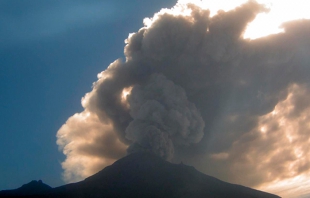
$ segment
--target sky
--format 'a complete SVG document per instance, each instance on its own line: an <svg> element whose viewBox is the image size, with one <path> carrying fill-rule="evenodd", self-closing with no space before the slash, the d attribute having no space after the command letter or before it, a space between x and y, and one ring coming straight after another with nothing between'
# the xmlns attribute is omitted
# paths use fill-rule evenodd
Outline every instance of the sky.
<svg viewBox="0 0 310 198"><path fill-rule="evenodd" d="M6 152L1 152L0 175L4 179L0 181L0 189L15 188L34 179L41 179L52 187L81 180L129 153L144 150L150 150L168 161L181 162L195 166L198 170L226 181L253 187L287 197L307 197L310 192L310 169L309 142L310 102L309 59L310 51L309 34L310 20L301 20L285 23L279 28L282 22L310 17L305 10L306 1L276 1L260 0L265 6L249 1L196 1L182 0L174 7L177 1L131 1L129 5L121 1L1 1L0 19L4 27L0 32L3 39L0 44L1 61L0 84L1 120L0 148Z"/></svg>

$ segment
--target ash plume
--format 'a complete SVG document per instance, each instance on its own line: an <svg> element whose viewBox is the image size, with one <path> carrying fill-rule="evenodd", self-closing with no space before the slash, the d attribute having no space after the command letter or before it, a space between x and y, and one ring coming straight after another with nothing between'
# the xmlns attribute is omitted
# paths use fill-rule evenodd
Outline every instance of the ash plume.
<svg viewBox="0 0 310 198"><path fill-rule="evenodd" d="M305 138L309 133L309 125L305 122L310 119L309 87L310 83L310 20L294 21L283 25L285 32L253 40L243 39L242 35L248 23L252 21L258 13L265 12L265 7L252 0L230 11L220 11L211 18L209 10L205 10L194 4L177 4L173 9L164 9L157 13L137 32L129 35L124 51L126 58L125 62L119 59L110 64L108 68L99 74L91 92L86 94L82 101L84 111L71 117L57 133L58 144L68 158L63 164L66 181L73 181L99 170L129 152L148 150L168 160L177 162L181 160L194 166L206 173L228 181L253 186L258 186L278 180L292 178L301 174L310 174L310 157L308 153L310 138ZM291 127L289 132L286 127Z"/></svg>
<svg viewBox="0 0 310 198"><path fill-rule="evenodd" d="M127 151L132 152L137 149L150 150L156 154L166 159L172 159L174 152L174 145L179 146L187 146L193 143L197 143L202 139L203 135L204 122L194 104L187 100L186 93L181 87L176 85L171 81L167 80L163 75L153 74L148 78L150 78L145 86L135 85L127 99L130 107L130 114L133 119L125 130L126 138L132 141L133 143Z"/></svg>

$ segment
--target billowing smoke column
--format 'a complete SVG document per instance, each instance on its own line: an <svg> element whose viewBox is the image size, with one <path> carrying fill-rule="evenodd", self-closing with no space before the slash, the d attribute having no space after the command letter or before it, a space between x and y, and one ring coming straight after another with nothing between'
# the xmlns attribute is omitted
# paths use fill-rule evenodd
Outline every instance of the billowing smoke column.
<svg viewBox="0 0 310 198"><path fill-rule="evenodd" d="M145 150L151 151L164 158L173 161L182 160L195 166L204 172L232 182L255 186L278 180L293 178L301 174L310 174L309 139L309 124L301 124L310 119L309 98L310 72L310 22L306 20L297 21L284 24L285 32L254 40L244 40L242 35L248 23L252 21L258 13L266 11L264 7L253 1L249 2L228 12L220 11L211 18L209 12L193 4L183 5L179 4L170 10L166 9L159 12L151 19L145 20L146 25L136 33L130 35L126 42L125 51L126 61L116 60L104 71L98 75L99 79L93 86L93 90L82 99L84 111L71 117L57 133L58 144L67 157L63 165L66 181L72 181L83 178L97 171L130 152ZM288 132L286 125L292 127Z"/></svg>
<svg viewBox="0 0 310 198"><path fill-rule="evenodd" d="M187 146L193 143L197 143L202 139L203 135L204 122L194 104L187 100L186 93L181 87L176 85L171 81L167 80L163 75L152 74L146 85L142 86L138 85L133 88L128 98L130 109L130 115L134 120L130 123L125 132L126 134L126 138L132 141L133 143L128 150L130 152L137 150L150 150L162 157L166 159L172 159L174 152L174 145L181 146Z"/></svg>

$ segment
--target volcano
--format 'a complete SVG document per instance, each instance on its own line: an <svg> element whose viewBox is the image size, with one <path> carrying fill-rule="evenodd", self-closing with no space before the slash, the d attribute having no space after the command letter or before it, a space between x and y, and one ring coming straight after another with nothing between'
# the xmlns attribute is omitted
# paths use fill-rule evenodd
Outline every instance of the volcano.
<svg viewBox="0 0 310 198"><path fill-rule="evenodd" d="M24 185L20 188L13 190L0 191L0 197L10 196L31 197L83 197L87 198L98 197L111 197L115 198L126 197L146 197L150 198L154 197L184 198L188 197L195 198L228 198L279 198L279 196L260 191L239 185L231 184L220 180L197 171L194 167L182 164L173 164L164 160L153 154L146 152L140 152L131 154L119 160L95 174L80 182L68 184L60 187L52 188L40 181L38 182L33 181Z"/></svg>

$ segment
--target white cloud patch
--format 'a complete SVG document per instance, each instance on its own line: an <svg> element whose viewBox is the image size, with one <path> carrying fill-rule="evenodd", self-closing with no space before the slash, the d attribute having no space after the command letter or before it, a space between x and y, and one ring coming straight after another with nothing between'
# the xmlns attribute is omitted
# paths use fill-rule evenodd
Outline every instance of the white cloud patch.
<svg viewBox="0 0 310 198"><path fill-rule="evenodd" d="M112 126L108 123L102 123L95 114L89 112L86 109L84 112L76 114L69 118L67 122L59 130L57 134L57 143L62 151L67 157L65 161L62 164L63 169L65 170L63 175L66 182L76 182L81 180L90 175L99 171L104 167L112 163L125 155L127 146L121 142L113 131Z"/></svg>

